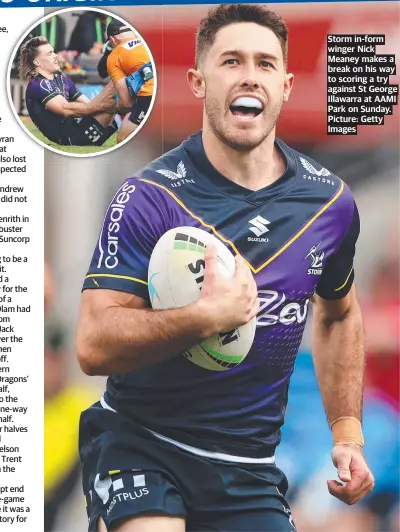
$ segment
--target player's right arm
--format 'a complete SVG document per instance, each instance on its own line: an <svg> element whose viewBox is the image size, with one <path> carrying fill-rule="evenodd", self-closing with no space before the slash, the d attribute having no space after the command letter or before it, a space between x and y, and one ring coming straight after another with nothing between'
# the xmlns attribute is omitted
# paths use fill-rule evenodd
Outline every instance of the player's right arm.
<svg viewBox="0 0 400 532"><path fill-rule="evenodd" d="M116 104L112 95L108 96L101 101L97 101L95 106L90 100L86 102L69 102L62 96L58 94L45 103L46 108L54 113L67 117L77 117L92 116L101 112L108 112L113 113L115 112Z"/></svg>
<svg viewBox="0 0 400 532"><path fill-rule="evenodd" d="M131 109L133 105L133 101L128 89L126 82L126 75L121 64L121 56L125 51L118 48L113 51L108 57L107 62L107 67L108 73L112 80L115 86L115 89L118 95L118 112L121 114L127 114Z"/></svg>
<svg viewBox="0 0 400 532"><path fill-rule="evenodd" d="M109 112L112 114L115 112L116 104L114 97L114 92L103 90L101 94L105 97L96 97L91 101L86 99L80 91L76 87L70 78L65 77L64 84L69 95L69 101L67 101L50 81L42 78L35 78L30 81L28 88L32 96L39 101L49 110L59 115L66 117L78 117L91 116L101 112Z"/></svg>
<svg viewBox="0 0 400 532"><path fill-rule="evenodd" d="M133 106L133 101L128 89L126 82L126 77L122 77L119 81L115 83L115 89L118 95L118 112L121 114L126 114L131 111L131 109Z"/></svg>
<svg viewBox="0 0 400 532"><path fill-rule="evenodd" d="M107 212L97 248L84 284L77 334L77 354L82 370L89 375L108 375L132 372L176 356L217 332L230 330L247 322L255 316L259 308L256 285L249 269L242 259L236 258L237 271L233 280L223 280L218 274L215 249L207 249L205 273L201 297L197 302L184 308L165 310L154 310L150 308L147 286L147 270L151 252L156 242L169 227L165 227L159 206L140 182L137 187L129 180L117 193Z"/></svg>

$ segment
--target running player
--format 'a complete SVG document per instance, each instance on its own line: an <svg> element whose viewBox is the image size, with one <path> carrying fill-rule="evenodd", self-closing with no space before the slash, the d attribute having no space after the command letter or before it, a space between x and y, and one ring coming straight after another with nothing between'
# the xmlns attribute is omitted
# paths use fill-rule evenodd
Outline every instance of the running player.
<svg viewBox="0 0 400 532"><path fill-rule="evenodd" d="M287 72L287 30L281 18L263 6L230 4L215 7L200 24L196 44L196 68L188 71L188 80L195 97L205 101L203 128L175 149L156 160L123 184L110 204L84 286L77 340L78 356L83 371L91 375L108 375L107 389L100 401L81 414L80 450L90 531L140 532L227 531L289 532L296 529L285 496L288 484L285 475L277 466L274 456L285 414L289 383L306 320L310 300L313 304L314 354L317 375L333 437L332 458L342 482L328 481L329 492L349 505L355 503L373 488L374 480L363 456L361 423L363 368L364 364L362 319L355 295L353 261L360 223L352 194L340 178L275 137L275 126L283 103L289 99L294 76ZM158 239L170 228L189 225L212 232L236 254L237 272L232 282L221 279L217 273L215 250L207 248L204 280L199 301L187 307L163 311L151 311L147 280L148 259ZM218 332L230 330L250 320L256 313L258 326L251 351L240 365L227 371L213 372L196 366L182 355L187 348Z"/></svg>
<svg viewBox="0 0 400 532"><path fill-rule="evenodd" d="M73 81L61 73L58 62L58 57L54 50L45 37L38 36L31 39L22 46L20 57L20 75L22 79L29 80L25 95L26 105L30 116L35 125L47 139L60 145L95 146L100 146L118 130L113 117L116 107L114 85L110 82L101 93L91 100L78 91Z"/></svg>
<svg viewBox="0 0 400 532"><path fill-rule="evenodd" d="M115 85L115 89L118 95L118 111L122 114L130 113L124 119L117 136L117 142L121 142L131 135L145 119L152 101L154 86L153 68L146 48L130 27L118 20L113 19L107 27L107 35L110 45L114 48L107 58L107 67L108 73ZM139 83L135 80L137 76Z"/></svg>

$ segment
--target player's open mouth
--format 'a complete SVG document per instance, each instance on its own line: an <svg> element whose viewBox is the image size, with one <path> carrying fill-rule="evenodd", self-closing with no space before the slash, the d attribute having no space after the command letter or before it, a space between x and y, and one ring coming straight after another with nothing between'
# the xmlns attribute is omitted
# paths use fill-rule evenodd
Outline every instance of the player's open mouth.
<svg viewBox="0 0 400 532"><path fill-rule="evenodd" d="M247 119L252 119L257 117L263 110L263 103L259 99L252 97L248 96L244 97L245 96L237 98L231 103L230 108L231 113L236 117Z"/></svg>

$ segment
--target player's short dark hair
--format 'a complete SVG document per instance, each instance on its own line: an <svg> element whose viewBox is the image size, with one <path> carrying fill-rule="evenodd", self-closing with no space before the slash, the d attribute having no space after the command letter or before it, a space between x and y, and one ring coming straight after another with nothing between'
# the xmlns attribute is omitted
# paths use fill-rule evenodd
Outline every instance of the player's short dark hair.
<svg viewBox="0 0 400 532"><path fill-rule="evenodd" d="M210 9L206 18L201 21L196 34L196 69L204 58L207 52L214 42L217 32L222 28L231 24L245 22L252 22L270 29L277 37L281 45L285 65L287 61L288 31L283 19L280 16L263 5L253 4L223 4Z"/></svg>
<svg viewBox="0 0 400 532"><path fill-rule="evenodd" d="M38 36L30 39L23 44L21 48L19 62L19 72L21 79L27 80L33 77L35 73L35 66L33 62L36 57L38 53L38 48L43 45L49 44L47 38L43 36Z"/></svg>

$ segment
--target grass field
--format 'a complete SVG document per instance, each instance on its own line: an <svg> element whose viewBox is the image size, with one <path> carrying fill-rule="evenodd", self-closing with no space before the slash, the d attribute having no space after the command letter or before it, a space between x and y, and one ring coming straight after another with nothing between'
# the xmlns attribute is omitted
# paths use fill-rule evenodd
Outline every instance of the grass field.
<svg viewBox="0 0 400 532"><path fill-rule="evenodd" d="M116 134L112 135L102 146L62 146L57 144L50 141L38 130L29 117L21 117L23 123L26 128L39 140L43 143L57 150L69 153L80 154L87 154L99 152L112 148L116 145Z"/></svg>

